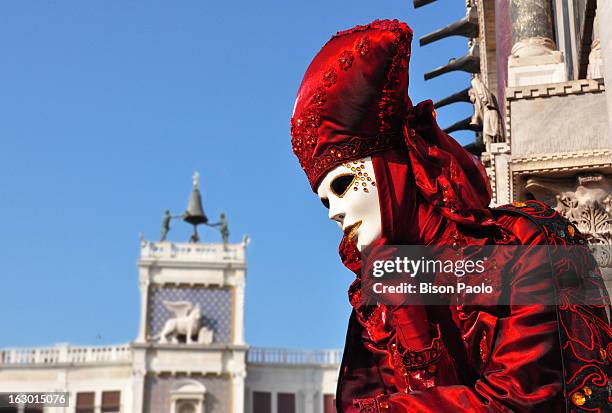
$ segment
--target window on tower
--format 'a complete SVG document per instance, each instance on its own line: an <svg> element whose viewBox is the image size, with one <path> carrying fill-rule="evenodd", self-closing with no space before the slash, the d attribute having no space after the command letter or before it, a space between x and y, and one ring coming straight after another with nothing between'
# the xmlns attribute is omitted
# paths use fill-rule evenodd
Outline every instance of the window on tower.
<svg viewBox="0 0 612 413"><path fill-rule="evenodd" d="M296 409L295 394L291 393L278 393L277 398L277 404L278 408L277 409L278 413L295 413Z"/></svg>
<svg viewBox="0 0 612 413"><path fill-rule="evenodd" d="M77 393L76 402L76 413L94 413L95 409L95 392L81 392Z"/></svg>
<svg viewBox="0 0 612 413"><path fill-rule="evenodd" d="M102 403L101 412L116 413L120 412L120 395L121 395L120 391L104 391L102 394Z"/></svg>
<svg viewBox="0 0 612 413"><path fill-rule="evenodd" d="M272 409L271 408L271 401L272 401L270 392L253 392L253 413L271 413Z"/></svg>

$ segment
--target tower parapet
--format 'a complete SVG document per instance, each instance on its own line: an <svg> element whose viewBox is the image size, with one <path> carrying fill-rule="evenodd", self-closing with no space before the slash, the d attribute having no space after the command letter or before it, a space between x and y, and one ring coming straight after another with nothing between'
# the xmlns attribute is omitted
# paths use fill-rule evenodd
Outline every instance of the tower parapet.
<svg viewBox="0 0 612 413"><path fill-rule="evenodd" d="M169 260L177 262L219 262L237 264L245 264L246 259L245 254L245 243L235 244L209 243L176 243L165 241L158 242L146 241L141 242L140 257L141 262L148 260Z"/></svg>

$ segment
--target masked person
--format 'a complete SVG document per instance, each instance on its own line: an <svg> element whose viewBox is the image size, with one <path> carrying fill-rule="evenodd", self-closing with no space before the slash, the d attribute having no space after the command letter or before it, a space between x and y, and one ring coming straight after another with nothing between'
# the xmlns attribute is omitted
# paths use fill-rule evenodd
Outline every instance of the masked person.
<svg viewBox="0 0 612 413"><path fill-rule="evenodd" d="M313 59L300 86L291 123L292 147L314 191L344 233L339 252L345 265L357 275L348 292L352 307L336 397L338 412L510 412L610 411L611 331L605 312L605 304L588 306L560 305L451 305L447 306L364 304L361 299L363 261L360 251L380 245L546 245L555 244L583 246L585 242L574 227L545 205L533 200L490 210L490 186L481 163L438 127L431 100L413 106L408 96L408 69L412 31L405 23L383 20L337 33ZM548 254L513 264L510 281L492 273L499 290L508 290L511 298L523 290L544 296L552 294L551 268L556 266ZM584 247L580 265L571 261L557 271L579 271L586 267L595 278L601 275Z"/></svg>

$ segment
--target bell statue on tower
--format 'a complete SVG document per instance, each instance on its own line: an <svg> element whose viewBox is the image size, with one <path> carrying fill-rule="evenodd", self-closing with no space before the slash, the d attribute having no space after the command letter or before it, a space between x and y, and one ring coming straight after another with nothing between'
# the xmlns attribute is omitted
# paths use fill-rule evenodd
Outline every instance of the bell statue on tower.
<svg viewBox="0 0 612 413"><path fill-rule="evenodd" d="M201 195L198 188L199 174L196 170L193 175L193 189L190 196L187 209L183 216L183 220L193 226L193 232L190 239L190 242L196 243L200 240L197 228L198 225L208 223L208 219L205 214L202 205Z"/></svg>

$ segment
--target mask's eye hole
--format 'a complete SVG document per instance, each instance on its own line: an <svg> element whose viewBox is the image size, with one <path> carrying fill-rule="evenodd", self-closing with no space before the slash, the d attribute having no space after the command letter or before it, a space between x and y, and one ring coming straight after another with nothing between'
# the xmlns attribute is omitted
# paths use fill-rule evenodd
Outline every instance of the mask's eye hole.
<svg viewBox="0 0 612 413"><path fill-rule="evenodd" d="M346 174L337 176L331 183L330 186L332 191L335 195L339 197L343 197L353 182L356 176L353 174Z"/></svg>
<svg viewBox="0 0 612 413"><path fill-rule="evenodd" d="M322 203L325 207L325 208L329 209L330 205L329 200L328 198L322 198L320 199Z"/></svg>

